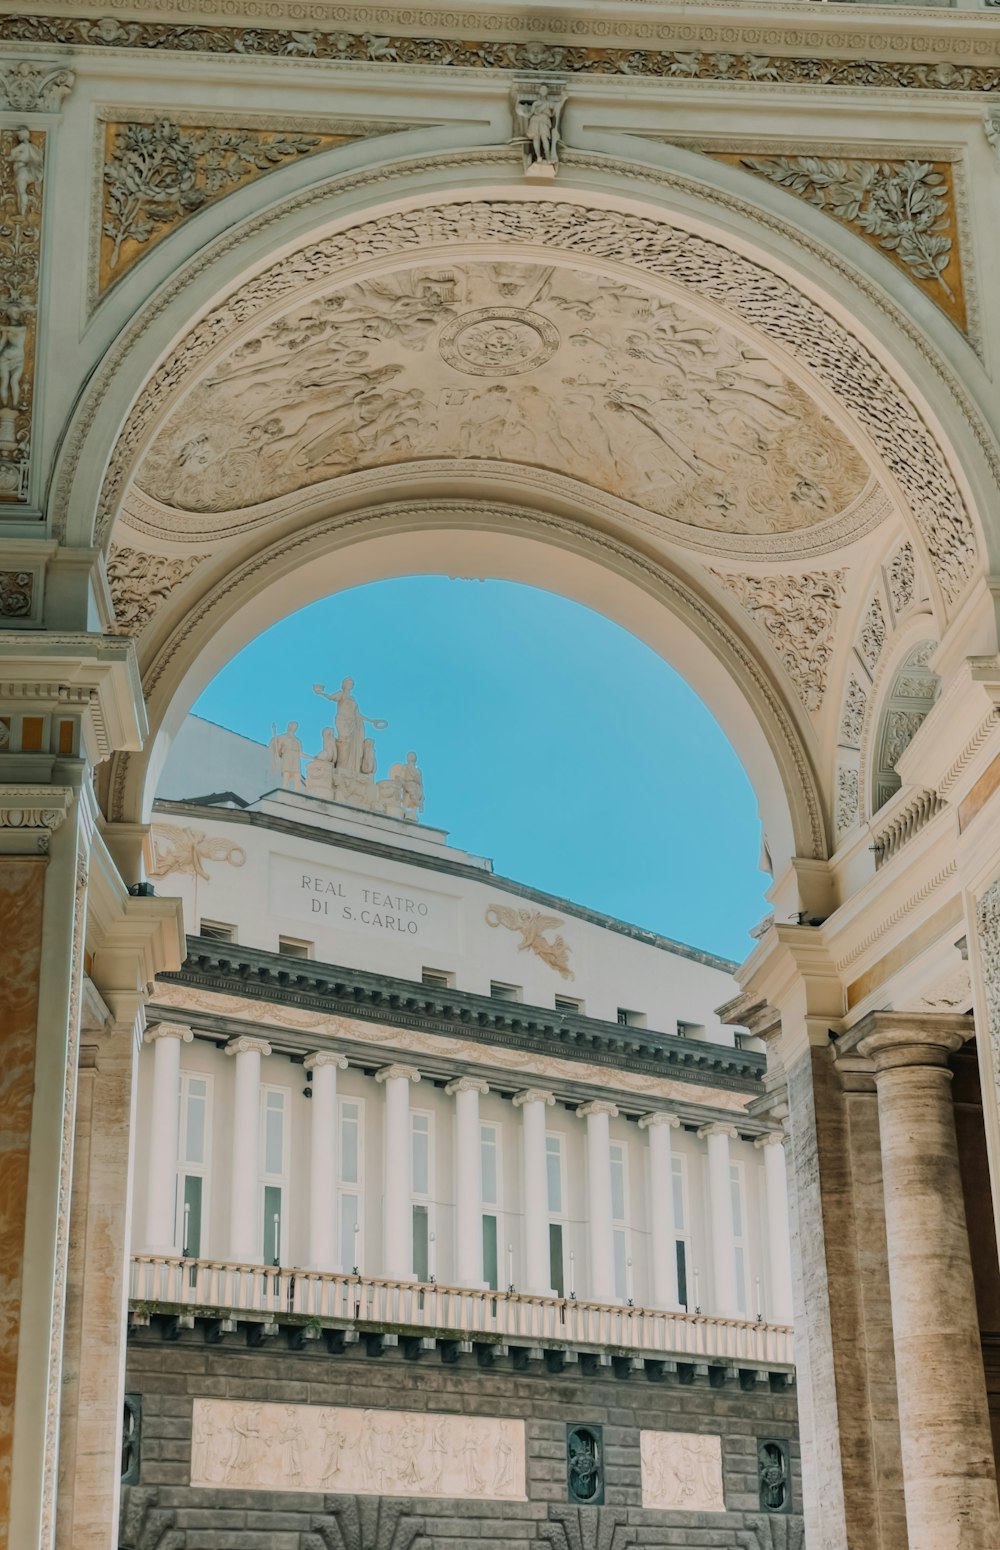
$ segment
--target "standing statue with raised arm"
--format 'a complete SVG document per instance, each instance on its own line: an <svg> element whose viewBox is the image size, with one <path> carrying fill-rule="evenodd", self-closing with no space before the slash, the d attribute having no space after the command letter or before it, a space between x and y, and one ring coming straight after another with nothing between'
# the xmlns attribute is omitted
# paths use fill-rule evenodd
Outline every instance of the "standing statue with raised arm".
<svg viewBox="0 0 1000 1550"><path fill-rule="evenodd" d="M525 173L530 173L533 168L542 169L550 176L554 174L559 158L559 122L565 94L561 87L548 85L544 82L537 86L515 88L513 96L513 105L517 135L523 143Z"/></svg>
<svg viewBox="0 0 1000 1550"><path fill-rule="evenodd" d="M386 720L363 716L353 695L354 680L345 677L339 691L327 693L323 685L313 684L314 692L336 705L335 720L337 750L336 757L337 776L373 776L375 771L373 743L365 736L365 724L379 731L389 726Z"/></svg>
<svg viewBox="0 0 1000 1550"><path fill-rule="evenodd" d="M272 735L269 746L272 770L281 774L282 788L298 792L303 791L303 783L301 773L302 744L297 736L298 722L292 721L287 724L287 730L283 733L278 732L276 724L272 723Z"/></svg>

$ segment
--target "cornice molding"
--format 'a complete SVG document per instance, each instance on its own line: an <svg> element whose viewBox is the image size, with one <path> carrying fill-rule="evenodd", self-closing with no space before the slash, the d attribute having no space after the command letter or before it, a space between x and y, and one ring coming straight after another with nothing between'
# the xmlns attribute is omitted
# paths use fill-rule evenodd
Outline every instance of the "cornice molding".
<svg viewBox="0 0 1000 1550"><path fill-rule="evenodd" d="M646 1029L633 1029L577 1014L496 1001L489 997L420 985L415 982L343 967L282 958L279 954L188 937L188 956L178 972L160 974L160 982L310 1009L355 1020L467 1039L473 1042L559 1056L689 1082L750 1093L758 1092L765 1065L765 1056Z"/></svg>

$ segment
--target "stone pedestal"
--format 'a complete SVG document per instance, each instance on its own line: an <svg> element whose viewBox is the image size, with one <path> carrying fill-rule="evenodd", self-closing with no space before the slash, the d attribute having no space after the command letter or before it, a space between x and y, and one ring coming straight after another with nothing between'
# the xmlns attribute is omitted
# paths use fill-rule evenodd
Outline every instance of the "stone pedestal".
<svg viewBox="0 0 1000 1550"><path fill-rule="evenodd" d="M909 1550L972 1550L1000 1544L1000 1518L982 1358L947 1061L972 1032L969 1018L877 1012L852 1032L852 1043L874 1064L881 1138L889 1269Z"/></svg>

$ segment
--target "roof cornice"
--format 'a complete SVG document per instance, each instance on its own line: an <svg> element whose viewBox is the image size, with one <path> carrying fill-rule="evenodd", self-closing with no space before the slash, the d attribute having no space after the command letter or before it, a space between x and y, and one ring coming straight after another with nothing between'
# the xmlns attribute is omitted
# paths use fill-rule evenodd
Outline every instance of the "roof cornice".
<svg viewBox="0 0 1000 1550"><path fill-rule="evenodd" d="M646 1029L629 1028L576 1013L496 1001L489 997L426 986L407 980L188 936L188 956L178 972L158 976L160 981L258 1001L263 1000L413 1031L427 1031L489 1045L572 1059L681 1081L758 1094L766 1061L763 1055Z"/></svg>

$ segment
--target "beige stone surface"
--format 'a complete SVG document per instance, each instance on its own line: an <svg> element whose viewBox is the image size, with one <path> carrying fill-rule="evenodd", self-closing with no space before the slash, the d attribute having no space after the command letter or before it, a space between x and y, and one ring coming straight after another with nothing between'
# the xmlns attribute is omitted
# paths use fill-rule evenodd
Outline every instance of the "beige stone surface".
<svg viewBox="0 0 1000 1550"><path fill-rule="evenodd" d="M644 1430L640 1434L640 1451L643 1507L699 1512L725 1512L722 1469L721 1436Z"/></svg>

